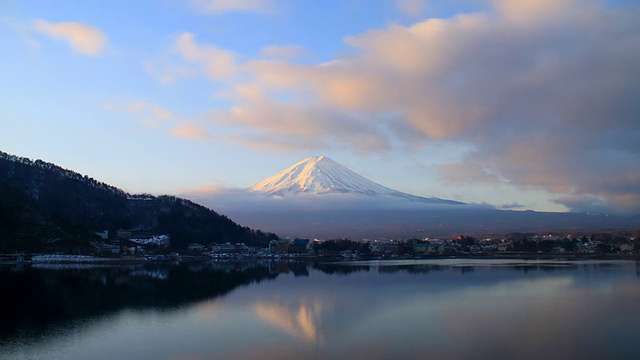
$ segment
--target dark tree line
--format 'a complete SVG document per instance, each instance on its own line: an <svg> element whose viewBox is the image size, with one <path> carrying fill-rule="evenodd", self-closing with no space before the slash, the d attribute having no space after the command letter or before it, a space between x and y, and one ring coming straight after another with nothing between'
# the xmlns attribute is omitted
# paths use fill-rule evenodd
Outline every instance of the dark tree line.
<svg viewBox="0 0 640 360"><path fill-rule="evenodd" d="M241 226L212 210L187 200L171 196L131 195L119 189L74 172L40 160L33 161L0 152L0 252L21 251L47 251L52 250L65 251L75 247L88 246L89 241L97 239L94 232L108 230L113 234L118 230L137 230L171 235L171 245L177 248L185 248L189 242L196 242L206 244L214 242L243 242L250 245L267 247L269 240L277 236Z"/></svg>

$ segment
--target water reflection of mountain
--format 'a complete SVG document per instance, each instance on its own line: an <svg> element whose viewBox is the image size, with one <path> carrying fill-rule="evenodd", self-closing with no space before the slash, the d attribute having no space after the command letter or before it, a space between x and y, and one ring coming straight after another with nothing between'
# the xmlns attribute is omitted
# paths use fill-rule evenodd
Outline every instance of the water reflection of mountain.
<svg viewBox="0 0 640 360"><path fill-rule="evenodd" d="M257 302L253 307L254 312L261 318L269 323L291 335L300 337L310 342L322 342L321 320L324 308L320 301L301 301L297 300L288 302L280 300L271 302L263 301Z"/></svg>
<svg viewBox="0 0 640 360"><path fill-rule="evenodd" d="M2 296L0 296L0 336L22 331L37 332L46 330L60 323L98 316L128 308L140 309L146 308L170 309L190 303L223 295L238 287L277 277L278 272L271 269L268 262L254 262L249 263L245 262L233 263L206 263L172 266L147 264L138 266L71 268L63 267L56 269L20 268L0 268L0 284L2 284ZM283 264L278 266L282 271L293 271Z"/></svg>

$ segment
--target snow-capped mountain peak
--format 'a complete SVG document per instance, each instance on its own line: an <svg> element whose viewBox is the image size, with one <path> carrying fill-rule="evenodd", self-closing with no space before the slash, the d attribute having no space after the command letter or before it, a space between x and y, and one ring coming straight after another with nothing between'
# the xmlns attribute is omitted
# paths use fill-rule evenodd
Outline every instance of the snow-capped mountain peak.
<svg viewBox="0 0 640 360"><path fill-rule="evenodd" d="M273 176L266 179L250 187L251 190L277 195L284 195L288 193L311 193L315 194L332 193L357 193L369 195L389 195L397 192L367 179L325 156L313 156L303 160Z"/></svg>
<svg viewBox="0 0 640 360"><path fill-rule="evenodd" d="M280 172L253 185L249 189L253 191L280 196L292 195L301 193L314 194L342 193L357 194L372 196L390 196L406 198L411 200L419 201L455 203L456 202L434 198L425 198L404 193L378 184L356 173L342 165L325 156L314 156L307 158Z"/></svg>

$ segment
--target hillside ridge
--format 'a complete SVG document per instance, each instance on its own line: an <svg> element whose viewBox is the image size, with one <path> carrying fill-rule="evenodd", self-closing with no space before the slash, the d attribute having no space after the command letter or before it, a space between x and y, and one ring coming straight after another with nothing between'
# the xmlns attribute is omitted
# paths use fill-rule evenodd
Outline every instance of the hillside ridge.
<svg viewBox="0 0 640 360"><path fill-rule="evenodd" d="M227 217L190 200L168 195L155 196L148 194L130 194L116 187L45 161L25 158L0 152L0 244L0 251L56 250L87 246L96 237L95 233L107 230L112 234L124 229L171 235L171 247L186 248L189 243L206 243L243 242L249 245L267 245L270 238L277 238L276 234L269 234L238 225Z"/></svg>

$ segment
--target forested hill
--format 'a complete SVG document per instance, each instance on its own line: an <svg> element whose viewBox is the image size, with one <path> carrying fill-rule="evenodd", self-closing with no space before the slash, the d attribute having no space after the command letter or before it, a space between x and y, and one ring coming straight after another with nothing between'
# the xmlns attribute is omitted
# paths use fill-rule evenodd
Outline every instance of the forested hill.
<svg viewBox="0 0 640 360"><path fill-rule="evenodd" d="M137 230L171 235L171 246L182 249L192 242L207 244L214 242L243 242L249 245L266 246L270 238L276 238L275 234L268 234L238 225L225 216L188 200L171 196L131 195L118 188L47 162L15 156L0 151L0 252L50 250L60 246L80 245L85 244L96 237L95 232L109 230L113 233L117 230Z"/></svg>

